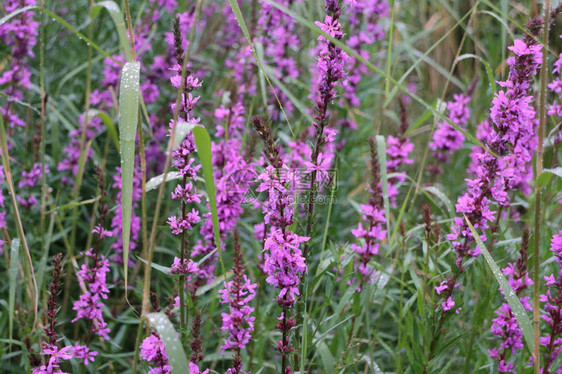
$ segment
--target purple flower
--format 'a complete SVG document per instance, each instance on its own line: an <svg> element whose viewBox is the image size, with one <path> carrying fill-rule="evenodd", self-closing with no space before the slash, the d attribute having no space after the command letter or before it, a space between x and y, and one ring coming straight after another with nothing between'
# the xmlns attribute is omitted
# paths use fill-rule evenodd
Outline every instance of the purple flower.
<svg viewBox="0 0 562 374"><path fill-rule="evenodd" d="M349 25L347 29L349 37L347 41L348 46L368 61L372 61L374 57L372 52L374 43L383 39L386 34L380 24L381 20L388 16L389 3L385 0L355 0L346 2L346 14L350 14L348 20ZM343 91L342 99L346 100L352 108L360 106L360 99L358 95L359 84L364 76L369 72L365 65L358 61L356 57L349 55L346 59L345 69L348 74L342 85ZM357 126L351 119L347 124L354 130Z"/></svg>
<svg viewBox="0 0 562 374"><path fill-rule="evenodd" d="M382 198L382 190L379 171L378 156L373 140L371 138L369 142L371 155L371 178L369 186L370 193L369 200L369 204L360 205L361 221L356 229L351 230L353 236L357 239L357 243L352 244L351 249L354 254L354 269L360 276L360 283L357 291L361 291L365 283L371 283L375 280L377 273L370 263L373 258L379 253L380 242L386 237L386 221ZM354 282L357 278L351 278L350 283Z"/></svg>
<svg viewBox="0 0 562 374"><path fill-rule="evenodd" d="M332 159L327 157L324 153L320 152L316 163L309 162L305 162L304 165L306 169L305 173L309 174L316 171L317 179L320 181L324 180L325 181L330 179L328 171L332 161Z"/></svg>
<svg viewBox="0 0 562 374"><path fill-rule="evenodd" d="M498 361L498 371L512 372L514 365L508 361L510 355L515 355L518 351L524 347L522 339L523 334L511 309L508 303L503 303L497 311L490 330L495 335L499 337L502 341L499 349L495 349L489 351L491 357ZM528 229L524 229L521 246L519 250L519 257L515 263L508 263L507 267L503 269L503 273L508 276L508 283L520 300L523 306L527 310L532 310L528 296L520 296L523 291L533 284L528 274L528 268L527 264L528 259L529 233ZM503 295L503 290L500 289Z"/></svg>
<svg viewBox="0 0 562 374"><path fill-rule="evenodd" d="M217 202L217 207L221 239L225 240L235 227L239 219L244 212L243 203L247 201L247 194L257 175L253 164L242 157L243 149L242 143L239 138L245 125L244 110L242 103L231 103L228 107L222 106L214 112L218 120L223 122L223 126L217 126L217 137L219 133L225 138L212 143L212 150ZM199 256L204 257L214 252L216 247L212 222L209 211L203 215L204 221L199 230L201 237L193 248L192 257ZM209 283L214 277L214 272L217 262L217 256L216 252L200 265L200 276L204 277Z"/></svg>
<svg viewBox="0 0 562 374"><path fill-rule="evenodd" d="M95 358L98 354L99 353L95 351L91 351L88 347L80 345L77 341L73 347L73 351L74 357L78 358L83 359L85 365L87 366L90 362L94 362Z"/></svg>
<svg viewBox="0 0 562 374"><path fill-rule="evenodd" d="M151 331L151 335L145 338L141 344L140 351L140 357L150 364L149 374L171 374L171 368L168 361L168 357L166 353L164 345L157 333Z"/></svg>
<svg viewBox="0 0 562 374"><path fill-rule="evenodd" d="M102 301L108 298L109 290L106 283L106 276L109 271L109 260L91 249L84 253L86 261L77 272L77 276L83 290L83 292L78 300L74 302L73 310L77 312L76 316L71 322L75 322L82 319L92 322L92 331L106 340L110 340L108 334L110 331L104 319L102 309L104 305Z"/></svg>
<svg viewBox="0 0 562 374"><path fill-rule="evenodd" d="M550 250L560 267L558 274L555 276L552 274L545 278L548 288L546 294L541 295L540 299L544 304L544 312L541 317L548 325L548 335L540 338L540 343L546 350L544 361L543 372L550 372L551 367L562 351L562 230L558 234L553 235L551 242Z"/></svg>
<svg viewBox="0 0 562 374"><path fill-rule="evenodd" d="M437 128L433 134L433 138L429 145L433 152L432 153L437 160L445 163L449 161L449 156L462 147L464 140L464 135L459 131L445 121L437 123ZM454 94L454 100L447 102L448 117L450 121L462 128L466 127L470 116L470 111L468 105L471 99L469 95L461 94Z"/></svg>
<svg viewBox="0 0 562 374"><path fill-rule="evenodd" d="M406 103L403 98L399 98L400 110L400 124L397 136L388 136L387 141L387 149L386 151L388 156L387 163L387 173L389 174L398 173L400 175L388 177L388 194L393 207L395 206L398 193L398 184L406 180L404 173L399 173L402 166L412 164L413 160L408 157L413 150L415 145L410 140L410 138L405 136L408 126L408 119L406 107Z"/></svg>
<svg viewBox="0 0 562 374"><path fill-rule="evenodd" d="M223 355L228 348L234 350L233 366L232 371L235 373L242 373L242 363L240 355L241 350L245 349L251 338L251 334L254 329L254 324L255 318L251 314L255 309L247 304L255 297L255 289L258 285L251 282L245 274L240 247L238 232L234 231L234 262L235 264L233 268L234 276L233 280L224 283L225 288L219 291L221 298L221 303L229 305L229 313L222 313L222 325L221 330L228 331L228 336L221 348Z"/></svg>
<svg viewBox="0 0 562 374"><path fill-rule="evenodd" d="M531 176L531 161L536 144L534 116L534 110L530 105L532 98L530 90L530 82L538 67L540 60L540 45L534 45L535 41L531 38L525 43L518 41L513 48L518 52L517 58L509 60L510 72L507 80L501 86L508 88L498 92L493 101L490 113L494 128L489 127L487 146L500 157L496 157L486 152L476 153L473 169L475 176L467 181L468 189L458 200L456 207L458 213L465 213L475 228L483 234L494 220L495 212L491 210L493 201L503 206L509 204L507 191L520 188L525 192L529 191L528 182ZM452 232L449 236L458 255L457 264L462 272L462 263L465 257L476 257L480 249L472 250L470 245L474 240L463 218L456 216Z"/></svg>
<svg viewBox="0 0 562 374"><path fill-rule="evenodd" d="M15 100L22 100L24 97L24 92L31 88L31 84L30 80L31 74L27 59L34 56L33 48L36 44L39 27L39 23L33 19L35 12L31 10L19 14L0 26L0 39L3 45L7 46L10 59L6 69L0 74L0 85L8 85L3 89L3 93L7 95L7 99L8 105L3 105L0 111L0 115L4 116L4 121L11 127L24 127L26 123L14 110L14 105L10 104ZM6 0L3 4L3 9L7 15L25 6L36 5L35 0Z"/></svg>

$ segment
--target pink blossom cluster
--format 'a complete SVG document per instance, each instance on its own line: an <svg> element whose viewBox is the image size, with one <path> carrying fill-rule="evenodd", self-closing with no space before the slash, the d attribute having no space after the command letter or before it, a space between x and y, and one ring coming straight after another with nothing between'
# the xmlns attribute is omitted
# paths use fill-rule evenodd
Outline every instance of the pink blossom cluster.
<svg viewBox="0 0 562 374"><path fill-rule="evenodd" d="M79 300L75 301L73 308L76 312L76 316L71 322L75 322L83 319L91 322L92 326L92 331L104 339L109 340L109 329L103 315L102 307L104 306L103 301L108 298L109 290L107 286L106 277L109 270L109 261L106 257L95 252L91 248L83 254L86 260L77 273L78 279L83 290ZM101 239L106 236L111 236L111 232L105 230L98 226L94 231Z"/></svg>
<svg viewBox="0 0 562 374"><path fill-rule="evenodd" d="M8 97L8 104L1 107L0 112L3 117L5 122L11 127L23 127L27 123L16 113L12 104L14 100L24 100L24 92L31 88L31 73L27 59L34 57L33 47L35 46L37 39L39 24L33 17L35 13L34 11L25 11L10 19L7 22L0 25L0 41L11 49L9 55L11 60L8 64L8 68L1 73L0 78L0 86L7 86L3 91ZM37 5L34 0L6 0L3 4L4 11L8 14L26 6L30 6Z"/></svg>
<svg viewBox="0 0 562 374"><path fill-rule="evenodd" d="M505 301L496 312L496 318L492 320L491 332L502 340L499 348L493 348L488 351L491 357L498 361L498 372L514 372L514 364L508 357L515 355L517 351L523 349L523 334L513 313L509 304ZM508 263L507 267L503 269L503 273L508 277L508 283L518 297L525 309L531 311L530 296L521 296L522 292L533 284L528 273L527 262L528 258L527 251L529 240L529 234L527 230L524 235L518 260L514 263Z"/></svg>
<svg viewBox="0 0 562 374"><path fill-rule="evenodd" d="M250 315L254 312L254 308L249 305L256 295L255 290L257 284L251 282L245 273L244 267L242 263L242 254L240 247L238 232L234 232L234 266L233 268L234 276L233 280L224 283L225 288L219 291L221 298L221 303L229 305L229 309L228 313L222 313L222 325L221 330L228 331L228 336L221 348L223 354L229 349L234 351L233 366L226 372L233 374L243 374L242 368L241 351L245 349L250 340L254 327L255 316Z"/></svg>
<svg viewBox="0 0 562 374"><path fill-rule="evenodd" d="M464 136L461 132L445 121L441 121L437 125L433 138L429 145L433 152L432 153L437 160L445 163L449 161L449 156L462 147L464 140ZM471 99L470 95L460 94L454 94L453 99L446 104L448 113L447 116L450 121L462 128L467 126L470 115L470 110L468 106Z"/></svg>
<svg viewBox="0 0 562 374"><path fill-rule="evenodd" d="M195 164L195 159L191 156L196 149L193 134L189 133L172 152L173 164L177 169L182 177L182 182L178 184L172 193L172 198L181 201L181 215L168 217L168 223L173 235L180 235L193 229L193 226L201 221L200 212L195 208L188 209L187 204L200 203L202 194L197 194L195 185L188 180L196 181L197 173L201 166ZM195 76L188 72L182 81L182 67L177 64L172 68L175 73L170 79L172 86L182 91L179 107L177 108L179 114L178 121L171 120L169 134L173 132L180 121L197 123L201 120L195 117L194 112L195 105L200 96L193 96L192 91L196 88L201 87L201 82ZM179 274L198 273L199 269L193 261L187 258L186 253L181 253L181 258L175 257L174 262L170 270L171 274ZM173 112L177 110L174 102L171 106Z"/></svg>
<svg viewBox="0 0 562 374"><path fill-rule="evenodd" d="M540 337L540 344L544 347L546 351L544 360L543 373L550 372L552 366L562 351L562 230L552 237L550 249L553 253L553 256L560 268L557 275L552 274L544 277L548 288L546 294L540 295L540 300L544 305L544 311L541 317L548 325L548 335Z"/></svg>
<svg viewBox="0 0 562 374"><path fill-rule="evenodd" d="M299 68L293 55L301 48L301 43L296 21L294 19L265 1L260 1L262 6L258 22L258 27L261 33L258 41L263 45L264 55L266 61L273 69L273 76L285 84L289 84L299 77ZM275 86L275 94L281 103L286 114L290 117L294 110L293 104L282 90ZM268 105L269 112L273 120L280 119L281 112L278 108L277 100L274 95L271 95ZM301 1L283 0L278 3L289 8L295 3Z"/></svg>
<svg viewBox="0 0 562 374"><path fill-rule="evenodd" d="M271 131L259 117L253 117L252 123L265 145L264 155L269 165L265 169L258 177L259 184L256 190L258 192L267 192L267 196L262 206L264 217L264 231L265 241L264 245L265 259L263 270L267 276L266 282L279 290L276 301L284 309L276 327L282 332L282 339L277 344L277 350L281 352L284 370L292 371L285 366L286 360L286 355L293 350L289 342L288 332L296 325L295 320L288 315L288 310L293 307L300 292L298 287L301 278L307 270L307 268L300 245L310 239L308 237L300 236L291 231L290 227L293 223L295 187L295 180L293 172L281 159L279 147L275 143Z"/></svg>
<svg viewBox="0 0 562 374"><path fill-rule="evenodd" d="M387 162L388 184L388 195L393 207L396 203L396 199L398 195L398 184L404 182L406 178L404 172L399 172L403 166L412 164L413 160L409 157L414 148L414 144L411 142L410 138L405 135L408 128L408 120L405 100L402 97L399 101L401 110L400 125L396 136L389 135L387 138L386 152L388 156ZM398 174L394 176L390 174Z"/></svg>
<svg viewBox="0 0 562 374"><path fill-rule="evenodd" d="M77 342L73 345L60 348L58 346L42 342L42 355L46 356L46 363L32 369L31 374L70 374L61 370L60 367L61 362L75 358L81 359L86 367L90 362L94 362L95 358L98 354L98 352L90 350L88 347L81 345Z"/></svg>
<svg viewBox="0 0 562 374"><path fill-rule="evenodd" d="M548 86L549 90L554 94L555 98L552 103L548 109L548 115L557 115L558 117L562 117L562 53L560 53L557 60L554 63L552 72L555 77ZM559 37L562 38L562 35Z"/></svg>
<svg viewBox="0 0 562 374"><path fill-rule="evenodd" d="M354 254L354 269L356 273L360 275L358 291L361 291L364 284L373 282L377 275L375 268L372 266L371 261L379 252L380 243L387 236L385 212L382 199L382 189L381 185L377 152L376 151L374 142L371 138L370 142L371 160L371 179L369 185L369 204L362 204L360 209L361 219L357 228L351 230L352 235L356 238L358 242L351 245L351 249ZM352 281L358 280L354 277Z"/></svg>
<svg viewBox="0 0 562 374"><path fill-rule="evenodd" d="M225 289L219 291L222 297L221 302L229 305L229 313L222 313L222 319L223 323L221 329L228 332L229 336L225 342L221 347L223 353L228 349L244 349L249 342L254 326L255 317L251 316L255 308L246 305L255 297L255 289L258 285L251 282L247 275L243 274L242 276L230 281L225 284Z"/></svg>
<svg viewBox="0 0 562 374"><path fill-rule="evenodd" d="M168 357L163 343L159 336L156 332L152 332L149 336L145 338L141 344L140 351L140 358L147 361L150 367L148 374L171 374L171 368L168 361Z"/></svg>
<svg viewBox="0 0 562 374"><path fill-rule="evenodd" d="M350 36L346 44L367 61L371 61L373 53L372 48L376 42L383 39L385 34L381 21L388 16L389 5L387 0L349 0L345 2L346 4L346 14L350 14L348 20ZM343 96L352 108L360 106L360 99L358 96L358 90L360 81L368 72L367 67L361 63L353 56L349 56L346 62L347 77L343 85ZM356 124L350 121L350 125L356 129Z"/></svg>
<svg viewBox="0 0 562 374"><path fill-rule="evenodd" d="M526 36L524 40L515 40L514 45L508 48L515 54L506 60L510 70L507 80L498 83L503 89L495 95L490 112L491 125L488 132L489 136L486 146L493 154L486 149L475 155L476 163L474 176L467 180L468 190L457 200L456 209L460 216L455 217L451 232L447 237L452 243L457 255L456 263L460 272L464 271L463 261L467 258L478 256L481 252L479 247L471 248L474 240L463 215L465 215L479 232L482 240L486 240L485 232L493 222L497 213L493 208L493 204L508 207L509 203L509 190L521 189L525 194L529 190L528 181L532 176L531 161L536 144L535 127L535 111L532 105L531 83L541 62L541 47L532 37ZM445 299L451 297L456 281L446 283ZM443 306L444 312L454 308L454 301Z"/></svg>

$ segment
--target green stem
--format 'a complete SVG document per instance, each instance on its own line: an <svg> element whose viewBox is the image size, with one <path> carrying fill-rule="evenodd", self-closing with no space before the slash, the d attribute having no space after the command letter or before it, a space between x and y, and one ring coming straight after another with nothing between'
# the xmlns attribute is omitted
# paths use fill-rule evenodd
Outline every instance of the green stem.
<svg viewBox="0 0 562 374"><path fill-rule="evenodd" d="M535 183L535 214L534 229L533 274L535 281L533 285L533 315L534 337L534 370L535 374L540 374L540 346L539 342L540 334L540 305L539 301L540 293L540 241L541 219L541 187ZM548 77L548 67L547 63L550 14L550 0L545 0L544 7L545 16L543 30L543 44L542 63L540 73L540 92L539 115L538 144L536 154L536 178L541 175L543 164L544 145L543 147L546 121L546 101Z"/></svg>

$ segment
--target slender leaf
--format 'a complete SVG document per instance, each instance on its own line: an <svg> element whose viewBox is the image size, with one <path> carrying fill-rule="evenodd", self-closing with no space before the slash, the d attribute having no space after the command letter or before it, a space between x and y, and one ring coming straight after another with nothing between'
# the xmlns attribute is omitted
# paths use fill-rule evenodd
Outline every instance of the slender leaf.
<svg viewBox="0 0 562 374"><path fill-rule="evenodd" d="M132 61L132 56L131 47L127 35L127 31L124 18L122 14L118 5L113 1L104 1L97 3L91 7L90 16L92 20L98 15L102 8L106 9L110 15L116 27L120 41L122 47L124 51L128 61Z"/></svg>
<svg viewBox="0 0 562 374"><path fill-rule="evenodd" d="M114 143L118 151L120 149L119 140L118 134L114 123L110 116L105 112L96 109L92 109L87 112L87 118L91 118L96 117L100 118L107 128L108 132Z"/></svg>
<svg viewBox="0 0 562 374"><path fill-rule="evenodd" d="M163 183L164 183L164 176L165 175L161 174L151 178L151 179L146 182L146 191L148 191L152 190L156 188ZM182 175L178 172L169 172L166 174L166 178L165 182L169 182L168 181L182 178Z"/></svg>
<svg viewBox="0 0 562 374"><path fill-rule="evenodd" d="M381 180L383 195L383 199L385 211L386 227L387 231L388 243L390 243L390 207L388 191L388 178L387 173L386 150L386 141L385 137L381 135L376 135L376 144L377 148L378 158L380 169Z"/></svg>
<svg viewBox="0 0 562 374"><path fill-rule="evenodd" d="M197 126L192 129L194 136L198 154L201 164L205 181L205 186L209 202L211 213L211 217L213 225L213 230L216 249L218 248L219 257L223 273L224 275L226 273L224 267L222 256L220 232L218 218L216 195L216 188L214 180L212 159L211 142L210 136L205 128L200 126Z"/></svg>
<svg viewBox="0 0 562 374"><path fill-rule="evenodd" d="M522 331L528 348L532 355L534 351L534 332L533 327L519 299L505 278L502 272L490 254L485 245L471 223L465 215L465 219L476 242L483 254L487 262L500 286L511 309Z"/></svg>
<svg viewBox="0 0 562 374"><path fill-rule="evenodd" d="M20 240L16 238L12 240L11 246L10 257L9 280L9 338L11 341L13 334L13 328L15 305L15 300L17 281L17 274L19 259L19 254Z"/></svg>
<svg viewBox="0 0 562 374"><path fill-rule="evenodd" d="M450 217L454 217L454 207L451 201L441 190L434 186L429 186L422 188L426 191L436 196L446 207Z"/></svg>
<svg viewBox="0 0 562 374"><path fill-rule="evenodd" d="M128 261L130 242L130 233L132 209L132 197L135 150L135 136L139 117L140 73L140 62L127 62L123 68L121 78L119 100L119 131L121 166L122 196L122 202L123 252L124 275L125 283L125 290L127 290L128 272Z"/></svg>
<svg viewBox="0 0 562 374"><path fill-rule="evenodd" d="M497 89L494 76L492 69L490 65L486 60L479 56L472 54L462 54L464 55L460 55L457 59L457 62L461 61L465 59L472 58L477 60L483 64L485 68L490 88L491 88L493 93L495 94L497 93Z"/></svg>

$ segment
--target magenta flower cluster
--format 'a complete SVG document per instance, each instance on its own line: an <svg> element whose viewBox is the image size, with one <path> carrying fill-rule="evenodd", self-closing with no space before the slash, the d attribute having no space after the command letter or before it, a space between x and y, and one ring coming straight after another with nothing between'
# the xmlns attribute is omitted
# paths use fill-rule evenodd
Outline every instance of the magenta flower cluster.
<svg viewBox="0 0 562 374"><path fill-rule="evenodd" d="M402 97L399 101L401 112L400 125L396 136L389 135L387 138L386 152L388 157L387 159L388 187L388 196L393 206L395 205L398 193L398 185L406 180L405 172L400 172L402 167L412 164L413 160L409 157L414 149L414 145L406 134L408 127L408 118L407 114L406 103ZM392 174L398 174L393 177Z"/></svg>
<svg viewBox="0 0 562 374"><path fill-rule="evenodd" d="M78 344L78 342L71 346L67 346L60 348L57 346L43 342L41 354L46 356L46 363L30 370L32 374L70 374L61 370L60 367L61 362L75 358L81 359L86 367L90 362L94 362L95 358L98 354L98 352L90 350L88 347Z"/></svg>
<svg viewBox="0 0 562 374"><path fill-rule="evenodd" d="M464 271L463 263L466 258L478 256L481 252L479 247L472 248L474 239L463 216L466 216L474 226L483 240L486 240L485 230L489 229L498 212L493 210L493 204L509 206L509 190L520 189L524 192L529 192L528 181L532 175L531 162L536 143L535 128L535 110L531 104L532 100L531 83L541 62L541 47L532 37L525 37L525 41L515 40L514 45L508 48L515 54L506 60L510 70L507 80L498 83L503 89L495 95L490 112L491 124L488 129L488 140L485 144L488 149L475 153L476 165L474 169L475 175L467 181L468 190L457 200L456 211L462 215L455 217L451 232L447 237L452 243L457 255L456 264L460 272ZM442 305L444 311L451 310L455 304L451 297L458 274L454 275L452 279L443 283L446 288L444 295L446 302Z"/></svg>
<svg viewBox="0 0 562 374"><path fill-rule="evenodd" d="M347 22L349 25L349 38L346 44L367 61L371 61L373 53L372 48L373 45L384 38L385 34L384 30L380 23L384 18L388 16L389 5L386 0L356 0L347 2L346 13L350 15ZM353 56L348 56L346 64L347 77L343 85L343 96L348 102L351 107L358 107L360 104L360 99L358 95L358 87L361 80L368 72L367 67L361 63ZM351 121L350 124L352 128L356 128L356 124Z"/></svg>
<svg viewBox="0 0 562 374"><path fill-rule="evenodd" d="M441 121L437 125L433 138L429 145L433 152L432 153L437 160L444 162L448 162L451 155L463 146L464 136L461 132L445 121ZM470 118L470 110L468 106L471 99L470 95L460 94L455 94L452 101L447 102L446 107L448 112L447 116L450 121L462 128L466 127Z"/></svg>
<svg viewBox="0 0 562 374"><path fill-rule="evenodd" d="M201 219L199 210L193 208L189 212L186 204L200 203L202 194L197 194L195 186L190 180L196 180L200 165L195 165L195 159L191 156L196 149L193 135L189 133L173 151L172 156L174 165L182 176L182 182L178 184L172 194L172 198L181 201L181 215L168 217L169 227L174 235L180 235L192 229ZM182 90L180 104L177 109L179 114L178 121L170 120L170 136L181 121L197 123L201 120L194 116L195 103L199 100L199 96L194 96L191 91L201 86L201 82L196 77L188 73L182 83L182 67L177 64L172 68L175 74L169 79L174 87ZM187 253L182 253L181 258L175 257L174 262L170 270L171 274L187 274L198 273L199 269L194 261L186 257ZM174 102L171 106L173 111L177 110Z"/></svg>
<svg viewBox="0 0 562 374"><path fill-rule="evenodd" d="M540 295L540 300L544 305L544 312L541 317L549 325L548 334L540 338L540 343L546 350L544 362L543 372L550 372L551 367L562 351L562 230L552 237L550 249L553 253L554 258L560 267L557 275L552 274L544 277L548 288L546 294Z"/></svg>
<svg viewBox="0 0 562 374"><path fill-rule="evenodd" d="M140 351L140 357L144 360L148 362L150 368L149 369L148 374L171 374L171 368L169 364L167 354L165 350L164 344L156 332L152 332L149 336L145 338L141 344Z"/></svg>
<svg viewBox="0 0 562 374"><path fill-rule="evenodd" d="M11 127L22 127L26 126L26 122L18 115L14 109L13 100L24 100L24 92L31 88L31 73L29 65L26 60L35 56L33 50L37 40L39 24L33 17L36 12L30 11L25 11L10 19L5 23L0 26L0 39L2 43L10 48L10 54L11 60L6 67L9 67L0 74L0 86L7 86L3 91L8 97L8 104L3 106L0 110L5 122ZM38 5L34 0L6 0L2 6L7 15L26 6Z"/></svg>
<svg viewBox="0 0 562 374"><path fill-rule="evenodd" d="M246 305L255 297L255 289L258 285L251 282L247 275L243 274L242 276L230 281L225 284L225 289L218 291L221 295L221 303L229 305L229 313L222 313L222 325L221 330L228 331L229 335L225 342L221 347L223 353L229 349L237 349L241 350L245 348L249 341L253 330L255 317L251 316L255 308Z"/></svg>
<svg viewBox="0 0 562 374"><path fill-rule="evenodd" d="M77 273L77 276L81 286L82 290L79 300L74 302L73 310L77 313L72 322L83 320L89 321L92 325L92 332L109 341L109 329L103 315L103 300L108 299L109 290L107 286L106 277L109 270L109 260L91 249L84 253L86 260ZM99 227L94 230L101 238L105 236L111 236L111 232L105 231L103 228Z"/></svg>
<svg viewBox="0 0 562 374"><path fill-rule="evenodd" d="M221 330L228 331L228 336L221 348L223 354L228 350L234 350L233 367L227 370L227 374L244 374L242 368L241 351L245 349L251 338L251 335L254 330L254 325L255 317L251 315L255 309L248 304L256 297L255 289L258 285L251 282L245 273L244 267L242 263L242 254L240 247L238 232L234 232L234 266L233 268L234 276L233 280L224 283L225 288L219 291L221 298L221 303L228 305L229 309L228 313L222 313L222 325Z"/></svg>
<svg viewBox="0 0 562 374"><path fill-rule="evenodd" d="M496 316L493 321L490 331L501 339L500 347L488 350L491 357L499 362L497 367L499 372L511 372L515 374L513 361L509 361L509 357L516 355L517 351L523 349L523 334L509 304L505 301L496 312ZM518 260L514 263L508 263L506 268L503 269L503 273L508 277L508 283L518 297L525 309L531 311L530 296L521 296L522 292L533 284L528 273L528 269L526 264L528 259L527 251L529 240L529 234L527 230L524 234Z"/></svg>

